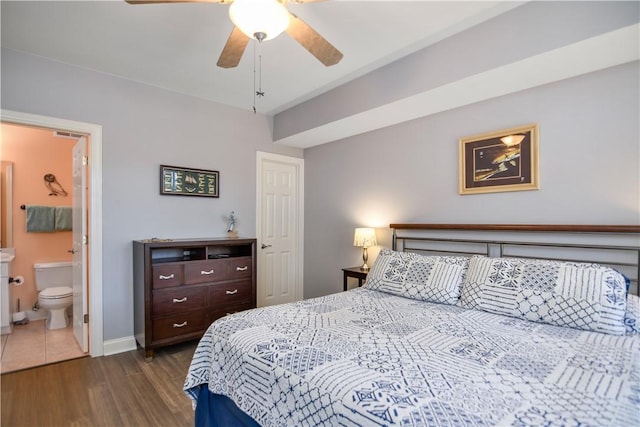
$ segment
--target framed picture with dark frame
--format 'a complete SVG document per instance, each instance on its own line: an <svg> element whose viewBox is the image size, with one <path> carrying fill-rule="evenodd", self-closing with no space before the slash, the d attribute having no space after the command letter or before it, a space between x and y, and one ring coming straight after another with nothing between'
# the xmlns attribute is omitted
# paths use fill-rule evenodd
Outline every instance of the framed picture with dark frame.
<svg viewBox="0 0 640 427"><path fill-rule="evenodd" d="M459 194L470 194L530 190L539 189L538 129L537 123L522 126L465 137L459 139Z"/></svg>
<svg viewBox="0 0 640 427"><path fill-rule="evenodd" d="M218 171L161 165L160 168L160 194L165 195L181 195L211 197L219 198L219 187L220 183Z"/></svg>

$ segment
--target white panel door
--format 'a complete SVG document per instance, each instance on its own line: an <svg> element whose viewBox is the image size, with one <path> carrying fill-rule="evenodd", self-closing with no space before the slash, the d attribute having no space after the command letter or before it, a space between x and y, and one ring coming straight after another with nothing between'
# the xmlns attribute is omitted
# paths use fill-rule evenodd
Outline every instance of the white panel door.
<svg viewBox="0 0 640 427"><path fill-rule="evenodd" d="M73 327L74 335L83 352L88 352L88 325L85 321L85 316L88 312L88 301L87 297L88 289L86 265L87 265L87 204L86 200L87 182L87 149L86 138L81 137L74 146L73 151L73 192L72 199L73 255Z"/></svg>
<svg viewBox="0 0 640 427"><path fill-rule="evenodd" d="M257 163L257 226L258 246L257 303L259 307L297 301L301 299L303 294L303 176L303 159L258 152Z"/></svg>

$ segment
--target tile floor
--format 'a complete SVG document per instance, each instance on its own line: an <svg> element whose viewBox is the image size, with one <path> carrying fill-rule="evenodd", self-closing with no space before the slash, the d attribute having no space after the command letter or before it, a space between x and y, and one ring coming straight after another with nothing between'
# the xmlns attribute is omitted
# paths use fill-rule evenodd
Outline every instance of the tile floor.
<svg viewBox="0 0 640 427"><path fill-rule="evenodd" d="M26 325L14 325L12 334L1 335L1 347L0 370L3 374L9 372L85 356L76 342L71 325L64 329L52 330L46 329L44 320L35 320Z"/></svg>

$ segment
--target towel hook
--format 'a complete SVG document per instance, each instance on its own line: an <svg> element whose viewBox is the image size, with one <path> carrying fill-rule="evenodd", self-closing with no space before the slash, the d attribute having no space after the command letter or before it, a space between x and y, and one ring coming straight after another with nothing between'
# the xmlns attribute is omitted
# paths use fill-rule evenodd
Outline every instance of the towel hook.
<svg viewBox="0 0 640 427"><path fill-rule="evenodd" d="M59 196L57 195L66 196L68 194L57 180L54 174L45 174L44 179L46 187L50 190L49 196Z"/></svg>

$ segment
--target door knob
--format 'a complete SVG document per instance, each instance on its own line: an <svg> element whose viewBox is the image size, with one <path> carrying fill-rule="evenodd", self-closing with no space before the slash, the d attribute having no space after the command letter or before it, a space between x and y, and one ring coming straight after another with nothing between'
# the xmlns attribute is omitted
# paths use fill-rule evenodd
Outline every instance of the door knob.
<svg viewBox="0 0 640 427"><path fill-rule="evenodd" d="M261 246L261 249L263 249L273 246L271 245L265 245L264 242Z"/></svg>
<svg viewBox="0 0 640 427"><path fill-rule="evenodd" d="M68 253L75 254L76 250L75 252L75 249L71 249L67 251Z"/></svg>

